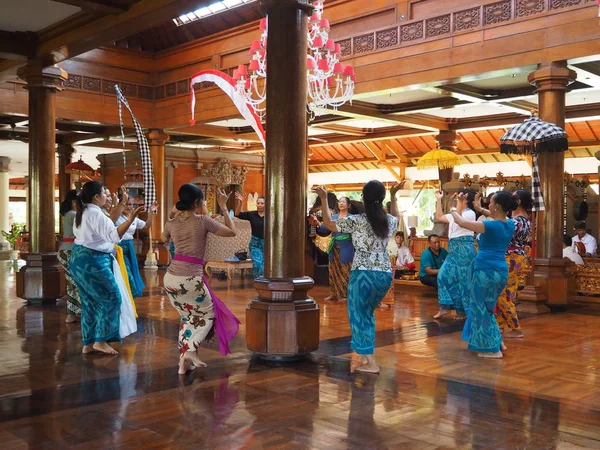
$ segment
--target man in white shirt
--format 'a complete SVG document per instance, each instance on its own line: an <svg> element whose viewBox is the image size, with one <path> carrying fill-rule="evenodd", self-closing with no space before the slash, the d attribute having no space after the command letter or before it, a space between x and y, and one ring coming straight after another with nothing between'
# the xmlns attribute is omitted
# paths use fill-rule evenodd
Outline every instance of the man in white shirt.
<svg viewBox="0 0 600 450"><path fill-rule="evenodd" d="M565 234L563 238L563 258L567 258L574 262L575 264L582 265L584 264L582 257L573 249L572 238Z"/></svg>
<svg viewBox="0 0 600 450"><path fill-rule="evenodd" d="M398 231L395 235L395 239L397 246L397 255L395 271L395 278L397 279L401 278L401 275L405 273L414 273L416 267L415 265L415 261L409 249L403 245L404 243L404 234L402 231Z"/></svg>
<svg viewBox="0 0 600 450"><path fill-rule="evenodd" d="M586 227L586 223L582 221L575 224L575 228L576 234L573 238L573 242L580 242L584 244L585 248L585 255L580 256L591 256L595 257L597 250L597 242L594 237L587 233Z"/></svg>

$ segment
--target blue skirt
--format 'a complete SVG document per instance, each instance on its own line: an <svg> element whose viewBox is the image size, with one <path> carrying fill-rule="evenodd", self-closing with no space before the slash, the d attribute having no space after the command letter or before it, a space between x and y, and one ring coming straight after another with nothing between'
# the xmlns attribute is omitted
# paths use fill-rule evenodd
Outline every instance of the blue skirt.
<svg viewBox="0 0 600 450"><path fill-rule="evenodd" d="M142 296L145 285L142 279L139 268L133 240L123 240L118 244L124 251L124 259L127 270L129 283L131 288L132 295L136 298Z"/></svg>
<svg viewBox="0 0 600 450"><path fill-rule="evenodd" d="M467 319L463 328L462 339L468 342L468 349L473 351L494 353L500 351L502 338L500 332L495 316L494 312L497 300L504 288L508 280L508 272L489 269L477 269L473 271L471 300L467 315Z"/></svg>
<svg viewBox="0 0 600 450"><path fill-rule="evenodd" d="M458 312L462 312L468 309L471 290L471 281L473 274L474 260L477 252L475 246L474 241L472 236L463 236L450 239L448 245L448 254L438 274L438 290L439 304L447 308L454 309Z"/></svg>
<svg viewBox="0 0 600 450"><path fill-rule="evenodd" d="M255 279L263 276L264 272L264 239L259 238L255 236L252 236L249 244L250 256L252 261L253 269L253 276Z"/></svg>
<svg viewBox="0 0 600 450"><path fill-rule="evenodd" d="M99 252L80 245L74 245L69 262L71 275L79 291L82 309L81 316L82 344L87 345L97 342L121 342L119 330L120 322L121 295L113 271L113 256L108 253Z"/></svg>
<svg viewBox="0 0 600 450"><path fill-rule="evenodd" d="M392 272L379 271L351 270L348 288L348 308L349 320L352 334L351 347L356 353L369 355L374 353L375 343L375 321L374 312L389 290L392 284Z"/></svg>

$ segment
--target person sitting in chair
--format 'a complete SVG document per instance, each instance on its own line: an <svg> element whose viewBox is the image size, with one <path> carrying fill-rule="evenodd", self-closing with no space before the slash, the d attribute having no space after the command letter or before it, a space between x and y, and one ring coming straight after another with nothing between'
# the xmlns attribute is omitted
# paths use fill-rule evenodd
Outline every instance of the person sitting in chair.
<svg viewBox="0 0 600 450"><path fill-rule="evenodd" d="M429 247L421 254L420 261L420 280L422 284L433 287L437 290L438 289L437 276L448 253L446 249L440 247L440 237L434 233L428 236Z"/></svg>

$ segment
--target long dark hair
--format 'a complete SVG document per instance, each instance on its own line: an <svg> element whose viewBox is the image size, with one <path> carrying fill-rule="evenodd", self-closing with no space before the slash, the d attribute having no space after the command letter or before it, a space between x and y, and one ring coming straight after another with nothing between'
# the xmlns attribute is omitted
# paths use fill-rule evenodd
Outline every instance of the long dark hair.
<svg viewBox="0 0 600 450"><path fill-rule="evenodd" d="M473 211L475 211L474 204L473 204L475 197L476 193L474 190L470 189L464 189L459 192L467 196L467 207Z"/></svg>
<svg viewBox="0 0 600 450"><path fill-rule="evenodd" d="M499 191L494 194L494 199L495 203L499 205L506 214L509 214L510 212L515 210L518 206L517 200L513 196L513 195L506 191Z"/></svg>
<svg viewBox="0 0 600 450"><path fill-rule="evenodd" d="M179 201L175 205L176 209L180 211L185 211L194 210L196 207L196 202L201 203L204 197L202 190L195 184L188 183L181 186L178 192Z"/></svg>
<svg viewBox="0 0 600 450"><path fill-rule="evenodd" d="M365 213L370 224L376 236L382 239L388 238L389 233L389 227L387 215L384 210L382 203L386 194L385 186L380 181L373 180L366 183L363 187L363 196Z"/></svg>
<svg viewBox="0 0 600 450"><path fill-rule="evenodd" d="M338 211L338 200L335 194L330 192L327 195L327 199L328 207L333 210ZM311 208L311 212L315 211L318 209L322 208L322 204L321 199L320 197L317 197Z"/></svg>
<svg viewBox="0 0 600 450"><path fill-rule="evenodd" d="M77 196L77 200L76 204L77 208L76 219L76 227L80 227L83 213L89 203L92 203L93 199L96 195L101 195L104 188L103 184L99 181L88 181L82 187L80 195Z"/></svg>
<svg viewBox="0 0 600 450"><path fill-rule="evenodd" d="M78 196L79 196L79 191L77 190L69 190L67 193L65 198L63 202L61 202L59 212L61 216L63 216L72 209L73 200L74 201L76 201Z"/></svg>

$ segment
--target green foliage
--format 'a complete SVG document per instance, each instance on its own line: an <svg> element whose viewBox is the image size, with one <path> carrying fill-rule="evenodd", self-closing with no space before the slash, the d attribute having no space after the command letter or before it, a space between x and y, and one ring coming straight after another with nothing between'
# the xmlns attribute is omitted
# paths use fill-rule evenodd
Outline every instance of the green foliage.
<svg viewBox="0 0 600 450"><path fill-rule="evenodd" d="M17 240L21 237L25 230L25 224L20 224L14 223L9 232L2 230L2 235L10 244L12 249L14 250L14 245Z"/></svg>
<svg viewBox="0 0 600 450"><path fill-rule="evenodd" d="M432 228L433 224L430 219L435 210L436 203L435 190L431 189L423 189L420 194L415 205L415 208L418 213L418 225L417 229L419 235L423 235L423 232ZM413 201L419 191L415 190L413 193Z"/></svg>

